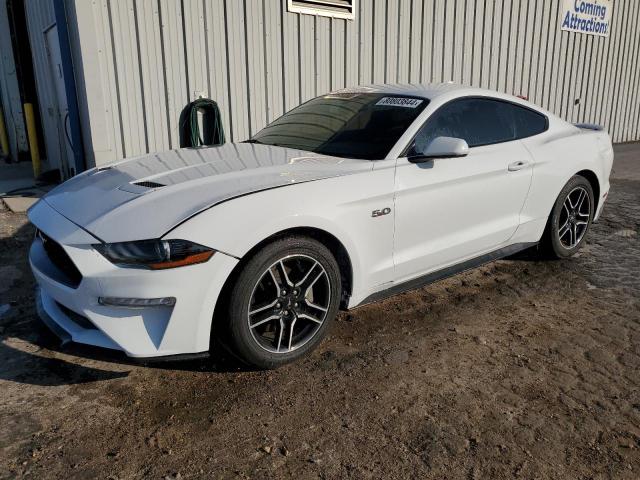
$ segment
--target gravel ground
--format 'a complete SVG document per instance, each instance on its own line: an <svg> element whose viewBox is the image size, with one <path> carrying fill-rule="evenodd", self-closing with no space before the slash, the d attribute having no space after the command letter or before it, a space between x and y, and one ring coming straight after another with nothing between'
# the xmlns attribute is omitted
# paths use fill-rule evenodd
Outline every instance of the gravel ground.
<svg viewBox="0 0 640 480"><path fill-rule="evenodd" d="M0 476L6 478L283 478L434 478L639 479L640 467L640 181L615 180L601 222L595 225L581 254L567 261L537 262L527 257L497 262L428 287L341 315L321 347L304 361L272 372L243 371L222 356L205 362L137 366L118 356L76 346L60 349L54 337L34 318L32 279L25 256L33 232L23 216L0 210L0 305L10 305L0 317Z"/></svg>

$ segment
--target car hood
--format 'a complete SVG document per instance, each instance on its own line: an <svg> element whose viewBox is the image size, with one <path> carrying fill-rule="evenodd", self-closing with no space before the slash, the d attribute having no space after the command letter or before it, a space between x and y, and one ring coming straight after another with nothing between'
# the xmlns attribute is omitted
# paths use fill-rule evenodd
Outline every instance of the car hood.
<svg viewBox="0 0 640 480"><path fill-rule="evenodd" d="M69 180L48 193L42 200L70 220L104 242L116 242L161 237L175 226L194 215L217 204L238 196L287 185L362 172L372 168L371 161L326 156L288 148L246 143L231 144L221 146L181 149L127 159L87 171Z"/></svg>

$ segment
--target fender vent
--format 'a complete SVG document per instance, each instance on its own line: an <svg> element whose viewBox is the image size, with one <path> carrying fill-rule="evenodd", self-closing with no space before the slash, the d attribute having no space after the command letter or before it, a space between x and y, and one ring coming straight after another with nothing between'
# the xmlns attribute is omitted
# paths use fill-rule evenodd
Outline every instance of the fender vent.
<svg viewBox="0 0 640 480"><path fill-rule="evenodd" d="M134 185L140 186L148 188L160 188L166 186L165 184L149 181L141 181L139 182L135 182Z"/></svg>

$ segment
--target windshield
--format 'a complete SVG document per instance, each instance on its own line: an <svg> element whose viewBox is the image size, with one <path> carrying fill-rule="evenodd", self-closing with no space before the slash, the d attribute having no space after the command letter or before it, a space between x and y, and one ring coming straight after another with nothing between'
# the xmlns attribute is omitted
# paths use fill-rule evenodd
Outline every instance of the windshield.
<svg viewBox="0 0 640 480"><path fill-rule="evenodd" d="M253 136L250 142L294 148L328 155L373 160L385 158L389 151L428 103L428 99L397 95L366 93L341 93L326 95L313 99L286 113Z"/></svg>

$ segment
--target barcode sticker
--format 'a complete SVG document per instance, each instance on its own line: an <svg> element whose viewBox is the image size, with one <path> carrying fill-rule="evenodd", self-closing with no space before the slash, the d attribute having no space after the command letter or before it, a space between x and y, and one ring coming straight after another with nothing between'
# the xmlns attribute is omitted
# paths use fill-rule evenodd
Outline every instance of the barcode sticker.
<svg viewBox="0 0 640 480"><path fill-rule="evenodd" d="M388 106L394 106L410 108L415 108L421 104L424 100L414 98L398 97L384 97L378 101L375 105Z"/></svg>

